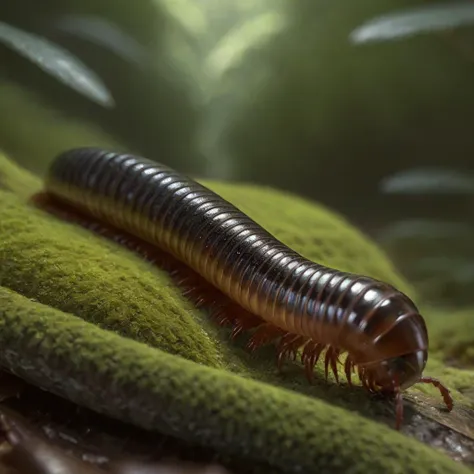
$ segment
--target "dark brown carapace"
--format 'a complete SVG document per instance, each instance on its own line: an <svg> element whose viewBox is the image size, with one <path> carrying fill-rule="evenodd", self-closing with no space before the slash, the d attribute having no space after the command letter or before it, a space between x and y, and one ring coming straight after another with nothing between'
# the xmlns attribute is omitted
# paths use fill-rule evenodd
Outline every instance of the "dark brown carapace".
<svg viewBox="0 0 474 474"><path fill-rule="evenodd" d="M196 303L213 302L214 315L220 324L233 324L233 337L244 331L253 330L247 347L253 350L265 344L276 342L279 366L286 357L295 357L299 351L308 378L312 379L314 367L323 353L326 378L330 369L338 382L337 364L343 364L347 380L351 385L351 375L356 369L363 386L370 391L396 395L397 430L403 418L402 391L416 383L430 383L439 389L449 411L454 406L449 391L438 380L422 376L428 357L428 336L425 322L412 301L390 285L365 276L346 273L309 261L283 244L234 206L203 186L165 166L143 158L91 148L66 151L55 160L47 177L45 193L36 197L36 203L63 217L76 213L75 219L90 229L128 246L168 270Z"/></svg>

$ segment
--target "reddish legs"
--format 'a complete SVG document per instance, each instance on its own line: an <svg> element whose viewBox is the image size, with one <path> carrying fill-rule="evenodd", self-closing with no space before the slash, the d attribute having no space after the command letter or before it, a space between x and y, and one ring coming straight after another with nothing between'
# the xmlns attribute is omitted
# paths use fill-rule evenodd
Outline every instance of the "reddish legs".
<svg viewBox="0 0 474 474"><path fill-rule="evenodd" d="M439 389L445 404L449 412L453 409L453 400L448 389L438 380L434 378L430 377L423 377L418 382L422 383L430 384Z"/></svg>
<svg viewBox="0 0 474 474"><path fill-rule="evenodd" d="M434 378L430 377L422 377L419 381L419 383L423 383L430 384L437 388L440 392L449 412L453 409L453 400L448 389L438 380ZM401 426L403 419L403 402L402 393L398 387L395 392L396 414L396 429L399 430Z"/></svg>

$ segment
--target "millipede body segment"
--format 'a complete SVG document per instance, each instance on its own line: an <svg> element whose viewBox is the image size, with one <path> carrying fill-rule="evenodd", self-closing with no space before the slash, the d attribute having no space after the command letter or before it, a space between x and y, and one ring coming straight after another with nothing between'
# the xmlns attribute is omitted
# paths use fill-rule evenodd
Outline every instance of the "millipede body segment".
<svg viewBox="0 0 474 474"><path fill-rule="evenodd" d="M87 218L103 223L109 234L118 228L131 237L122 243L142 242L148 256L153 249L171 256L177 267L167 269L177 273L182 266L190 269L188 276L181 281L191 296L194 279L205 279L205 288L215 289L229 303L218 314L219 321L234 324L233 336L245 330L254 329L247 346L253 350L266 343L277 342L279 364L287 356L295 357L299 349L308 379L312 377L314 367L323 353L326 375L330 369L338 380L337 365L343 352L347 355L343 364L349 385L355 369L362 383L369 391L393 394L396 398L398 429L403 417L402 391L418 382L429 383L438 387L449 410L453 404L449 391L437 380L422 375L428 356L428 332L424 321L411 299L388 284L365 276L338 271L308 260L289 248L234 206L207 188L167 167L144 158L92 148L66 151L53 162L45 183L45 196L51 201L77 211ZM202 301L204 297L194 294L194 300Z"/></svg>

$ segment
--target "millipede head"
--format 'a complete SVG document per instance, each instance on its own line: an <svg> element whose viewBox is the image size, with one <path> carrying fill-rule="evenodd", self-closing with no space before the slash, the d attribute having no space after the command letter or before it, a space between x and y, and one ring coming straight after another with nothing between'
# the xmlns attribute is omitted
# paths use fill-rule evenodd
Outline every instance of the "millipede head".
<svg viewBox="0 0 474 474"><path fill-rule="evenodd" d="M403 420L403 402L402 391L417 383L431 384L439 390L448 411L451 411L453 407L453 400L447 387L443 385L440 381L431 377L424 377L423 373L427 360L427 350L420 350L388 359L380 362L365 365L359 372L363 385L371 391L377 391L395 396L396 412L396 429L399 430Z"/></svg>
<svg viewBox="0 0 474 474"><path fill-rule="evenodd" d="M372 367L367 367L376 385L380 386L385 391L389 391L404 390L420 381L427 362L428 354L427 350L422 349L414 352L386 359L377 364Z"/></svg>

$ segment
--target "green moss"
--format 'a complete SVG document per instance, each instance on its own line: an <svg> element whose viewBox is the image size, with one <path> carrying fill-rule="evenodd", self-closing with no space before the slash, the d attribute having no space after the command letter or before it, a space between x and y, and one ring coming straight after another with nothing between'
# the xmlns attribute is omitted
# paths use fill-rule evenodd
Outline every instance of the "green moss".
<svg viewBox="0 0 474 474"><path fill-rule="evenodd" d="M218 328L184 299L165 274L124 249L73 225L62 222L27 205L28 188L35 192L42 183L0 156L1 183L0 198L0 294L0 343L6 350L0 352L0 361L28 380L91 408L150 429L156 429L211 447L223 453L268 463L269 467L291 472L319 469L344 472L350 467L355 472L402 472L442 472L462 472L462 468L416 442L403 437L373 420L393 422L393 412L386 402L371 400L362 388L347 389L331 380L324 381L321 367L317 367L314 385L307 384L300 366L286 363L283 374L276 373L274 348L270 347L252 355L244 349L245 337L231 343L227 330ZM364 273L390 282L413 295L411 288L396 272L389 260L373 243L341 217L318 205L292 195L248 185L205 182L214 190L237 205L286 243L310 258L340 269ZM452 388L455 401L466 409L474 403L464 392L465 387L474 385L474 372L447 368L436 357L430 359L427 374L441 378ZM416 401L428 387L418 386L410 390L410 397Z"/></svg>
<svg viewBox="0 0 474 474"><path fill-rule="evenodd" d="M166 275L115 245L92 235L84 230L61 223L28 206L14 194L0 190L2 216L0 220L0 284L43 303L75 314L103 327L201 363L216 366L221 365L217 348L200 322L201 313L195 312L191 306L182 300L176 288L171 285Z"/></svg>
<svg viewBox="0 0 474 474"><path fill-rule="evenodd" d="M285 472L341 472L366 473L371 472L454 473L471 472L442 455L389 429L323 402L257 382L249 381L221 370L201 366L100 329L75 317L28 300L9 290L0 288L0 343L9 349L0 351L0 360L20 375L46 388L111 416L129 421L146 428L181 437L191 442L212 447L227 455L247 458L249 462L266 462L270 473L280 469Z"/></svg>

